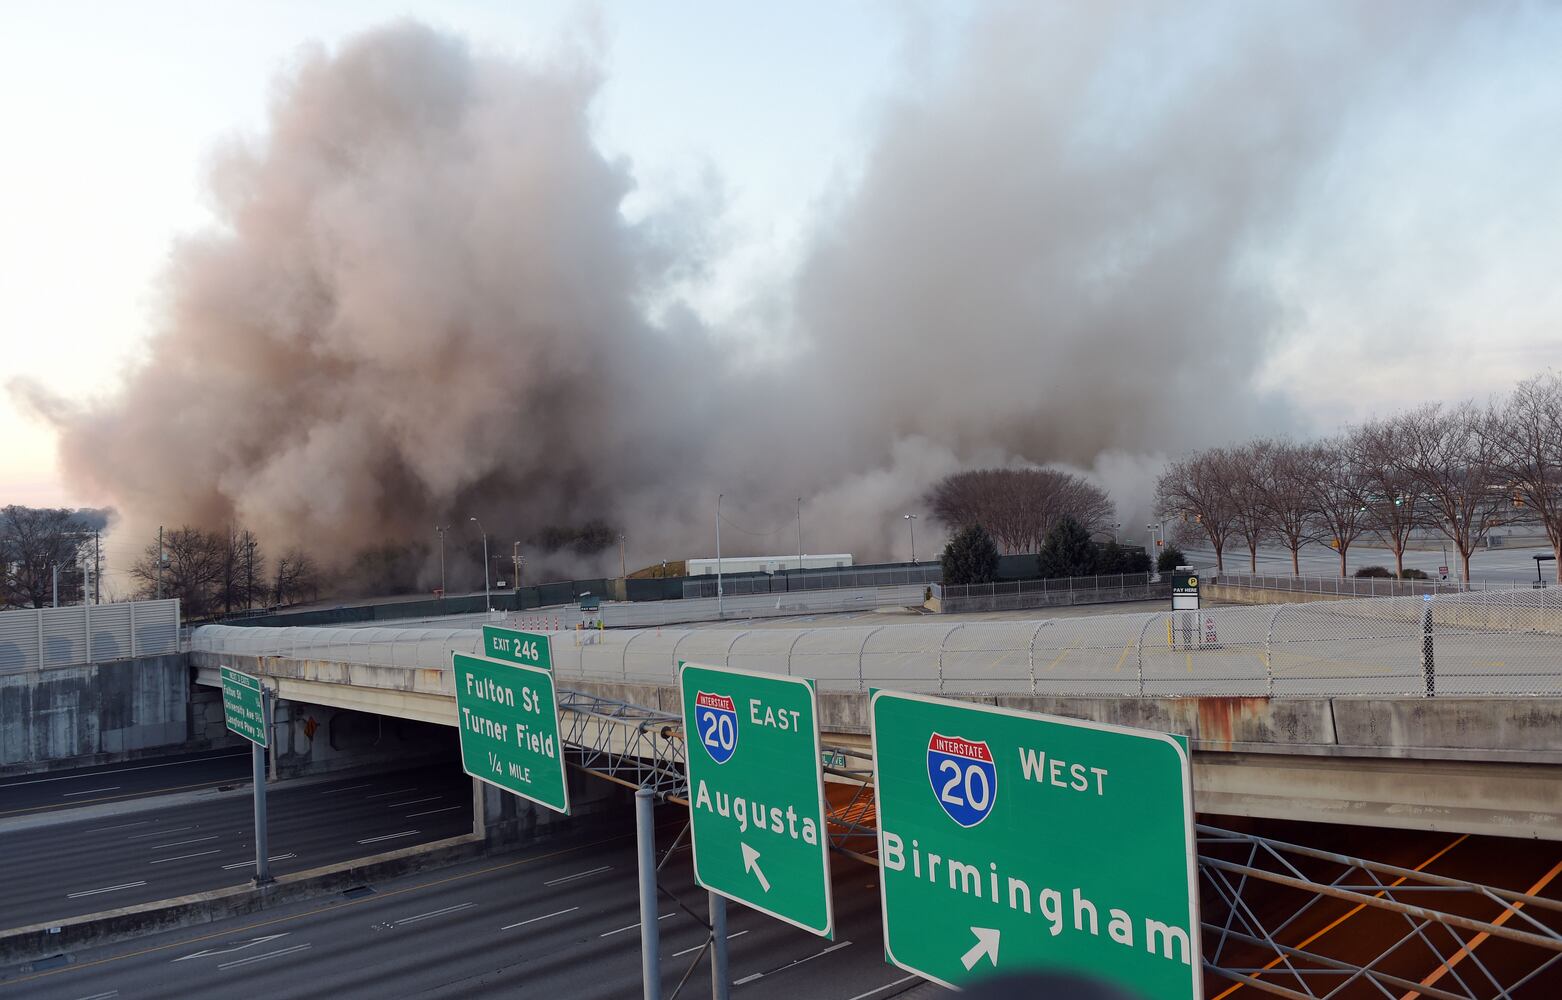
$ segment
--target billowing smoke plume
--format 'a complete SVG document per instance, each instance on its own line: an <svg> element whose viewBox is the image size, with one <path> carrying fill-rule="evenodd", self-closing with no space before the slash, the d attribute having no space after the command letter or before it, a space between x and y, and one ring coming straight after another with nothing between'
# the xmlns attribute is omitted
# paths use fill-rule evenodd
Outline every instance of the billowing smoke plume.
<svg viewBox="0 0 1562 1000"><path fill-rule="evenodd" d="M398 25L305 58L280 84L266 134L222 152L211 186L221 227L173 249L164 323L121 395L81 408L52 407L67 472L87 493L115 501L137 523L244 523L270 539L342 558L366 545L431 535L431 526L481 515L490 531L535 538L543 529L603 522L631 536L631 562L706 553L716 493L752 522L786 519L801 495L809 550L904 556L901 517L938 476L975 465L1056 463L1106 477L1127 519L1143 507L1155 455L1287 419L1252 390L1253 377L1288 321L1260 259L1335 146L1348 102L1421 58L1413 24L1441 21L1419 4L1406 24L1373 23L1380 8L1337 8L1329 26L1307 12L1224 6L1212 17L1141 5L1025 5L980 17L953 52L908 63L906 95L881 110L856 181L827 200L817 234L785 296L787 359L756 371L684 309L646 309L679 283L698 279L705 207L691 201L635 224L619 211L634 182L632 164L608 160L592 141L589 113L600 79L589 58L534 65L481 54L425 27ZM1389 34L1404 35L1395 60L1366 56ZM790 548L784 533L737 548Z"/></svg>

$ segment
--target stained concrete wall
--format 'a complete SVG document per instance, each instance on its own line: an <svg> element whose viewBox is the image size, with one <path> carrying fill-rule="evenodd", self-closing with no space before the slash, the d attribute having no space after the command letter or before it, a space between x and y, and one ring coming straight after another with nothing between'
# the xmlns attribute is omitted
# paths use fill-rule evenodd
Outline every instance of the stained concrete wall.
<svg viewBox="0 0 1562 1000"><path fill-rule="evenodd" d="M40 770L64 764L89 764L124 759L141 751L179 746L188 743L190 675L185 655L168 655L35 671L0 674L0 767L8 771Z"/></svg>

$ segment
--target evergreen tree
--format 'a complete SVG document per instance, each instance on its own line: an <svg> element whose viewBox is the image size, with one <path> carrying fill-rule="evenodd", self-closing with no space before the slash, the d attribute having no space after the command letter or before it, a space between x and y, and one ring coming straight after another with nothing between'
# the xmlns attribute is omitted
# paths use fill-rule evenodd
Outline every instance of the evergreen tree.
<svg viewBox="0 0 1562 1000"><path fill-rule="evenodd" d="M1093 575L1098 572L1099 553L1087 530L1073 518L1065 516L1058 521L1048 534L1039 554L1039 571L1043 578L1060 578Z"/></svg>
<svg viewBox="0 0 1562 1000"><path fill-rule="evenodd" d="M951 538L940 557L944 584L957 585L991 582L996 577L999 555L996 545L991 537L980 525L972 524L962 529Z"/></svg>
<svg viewBox="0 0 1562 1000"><path fill-rule="evenodd" d="M1174 572L1177 566L1187 564L1185 554L1178 548L1174 546L1165 546L1157 559L1157 572L1164 574Z"/></svg>

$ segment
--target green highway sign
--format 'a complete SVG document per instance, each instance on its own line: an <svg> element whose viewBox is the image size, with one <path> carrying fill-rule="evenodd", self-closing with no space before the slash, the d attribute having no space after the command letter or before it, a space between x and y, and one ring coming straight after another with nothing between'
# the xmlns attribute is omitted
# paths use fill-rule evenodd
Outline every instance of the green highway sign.
<svg viewBox="0 0 1562 1000"><path fill-rule="evenodd" d="M494 626L484 626L482 630L484 655L492 658L552 670L551 646L549 636Z"/></svg>
<svg viewBox="0 0 1562 1000"><path fill-rule="evenodd" d="M269 746L262 702L262 686L257 678L236 671L224 666L220 668L220 679L224 705L226 727L232 731L263 748Z"/></svg>
<svg viewBox="0 0 1562 1000"><path fill-rule="evenodd" d="M1189 753L1183 737L881 690L872 694L871 715L879 838L881 904L887 957L894 965L955 988L997 973L1032 970L1079 973L1105 980L1145 1000L1200 1000L1202 985Z"/></svg>
<svg viewBox="0 0 1562 1000"><path fill-rule="evenodd" d="M558 812L569 814L568 789L553 676L547 669L508 663L452 652L460 744L465 773Z"/></svg>
<svg viewBox="0 0 1562 1000"><path fill-rule="evenodd" d="M817 935L833 937L833 917L816 697L813 685L807 679L683 663L679 672L685 734L695 878L703 887Z"/></svg>

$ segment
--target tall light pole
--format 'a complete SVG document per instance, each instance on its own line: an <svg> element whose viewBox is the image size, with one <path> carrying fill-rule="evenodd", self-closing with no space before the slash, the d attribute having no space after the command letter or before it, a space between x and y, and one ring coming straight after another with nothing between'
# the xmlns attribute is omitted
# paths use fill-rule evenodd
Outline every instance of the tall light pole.
<svg viewBox="0 0 1562 1000"><path fill-rule="evenodd" d="M436 525L435 529L440 539L440 559L441 577L440 598L443 599L446 593L445 534L450 530L450 526L440 526Z"/></svg>
<svg viewBox="0 0 1562 1000"><path fill-rule="evenodd" d="M476 516L472 516L468 519L477 524L482 535L483 539L484 564L485 572L485 604L489 613L493 611L491 601L489 580L490 572L486 531Z"/></svg>
<svg viewBox="0 0 1562 1000"><path fill-rule="evenodd" d="M720 539L721 505L724 494L719 493L716 518L716 542L717 576L718 620L722 618L723 610L722 564Z"/></svg>
<svg viewBox="0 0 1562 1000"><path fill-rule="evenodd" d="M915 552L914 529L914 523L918 515L909 513L904 515L904 518L907 522L910 529L911 557L911 562L914 566L916 562Z"/></svg>
<svg viewBox="0 0 1562 1000"><path fill-rule="evenodd" d="M1113 540L1115 544L1118 540L1118 532L1122 525L1119 521L1112 524L1113 534Z"/></svg>
<svg viewBox="0 0 1562 1000"><path fill-rule="evenodd" d="M798 546L798 564L797 568L800 572L803 568L803 549L801 525L801 497L797 497L797 524Z"/></svg>

